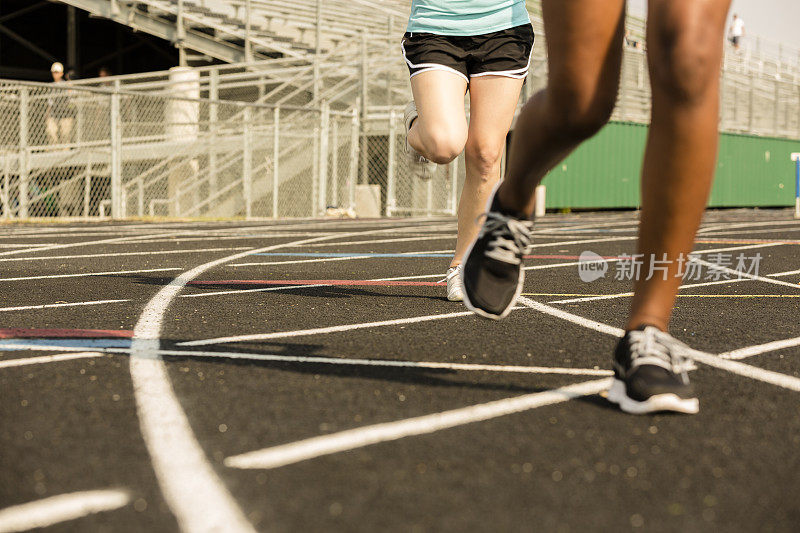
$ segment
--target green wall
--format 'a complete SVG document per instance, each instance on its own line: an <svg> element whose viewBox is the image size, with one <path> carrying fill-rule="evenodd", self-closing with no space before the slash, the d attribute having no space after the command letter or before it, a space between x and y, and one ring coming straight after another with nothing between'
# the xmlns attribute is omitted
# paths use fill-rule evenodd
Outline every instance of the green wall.
<svg viewBox="0 0 800 533"><path fill-rule="evenodd" d="M619 122L610 124L596 136L587 142L548 175L543 183L547 186L547 208L627 208L639 206L639 186L642 157L648 129L647 125ZM735 134L721 134L716 177L709 205L716 207L755 206L794 206L794 164L790 159L791 152L800 152L800 141Z"/></svg>

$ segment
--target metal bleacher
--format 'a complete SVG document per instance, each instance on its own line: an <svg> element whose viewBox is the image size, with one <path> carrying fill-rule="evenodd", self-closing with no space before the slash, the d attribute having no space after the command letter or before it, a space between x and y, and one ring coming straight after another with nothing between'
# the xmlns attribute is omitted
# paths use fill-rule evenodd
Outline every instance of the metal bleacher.
<svg viewBox="0 0 800 533"><path fill-rule="evenodd" d="M103 109L113 109L114 94L119 95L123 138L118 151L120 192L116 205L116 214L142 216L168 205L172 216L320 216L328 206L352 205L355 186L378 186L382 214L453 214L464 161L440 169L434 179L422 184L400 163L402 109L411 96L406 69L398 46L411 2L400 0L60 0L65 3L174 42L181 51L182 64L206 55L225 64L192 66L191 97L198 99L201 112L192 116L197 134L187 143L180 121L150 139L146 150L135 149L137 124L164 121L164 108L182 106L176 99L186 98L187 81L166 71L72 81L73 101L80 92L85 102L104 102ZM721 96L721 130L800 139L800 53L761 39L751 39L739 52L726 47ZM109 139L79 139L69 147L44 145L6 158L15 169L25 162L30 172L47 173L50 159L63 158L61 169L100 156L109 176L113 171L113 134ZM621 87L614 120L647 124L650 113L650 93L645 50L625 45ZM547 62L540 3L527 3L537 37L528 78L520 104L547 83ZM644 42L645 22L629 16L628 29L639 42ZM88 128L98 121L87 113L82 120ZM225 101L252 107L226 106Z"/></svg>

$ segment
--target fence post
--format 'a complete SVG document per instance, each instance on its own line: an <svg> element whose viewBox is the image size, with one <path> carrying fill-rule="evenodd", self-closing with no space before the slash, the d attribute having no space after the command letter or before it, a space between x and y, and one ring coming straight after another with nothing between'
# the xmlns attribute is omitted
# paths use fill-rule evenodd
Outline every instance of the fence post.
<svg viewBox="0 0 800 533"><path fill-rule="evenodd" d="M251 0L246 0L245 5L245 51L244 53L245 57L245 61L249 63L253 61L252 51L251 36Z"/></svg>
<svg viewBox="0 0 800 533"><path fill-rule="evenodd" d="M211 103L209 109L209 126L211 131L210 140L209 165L209 197L213 197L216 193L218 189L217 176L217 148L216 135L218 124L218 107L216 103ZM218 70L214 69L209 74L209 98L215 101L219 99L219 94L218 89L219 83Z"/></svg>
<svg viewBox="0 0 800 533"><path fill-rule="evenodd" d="M251 109L247 106L244 112L243 149L243 196L245 204L245 217L249 220L252 216L252 150L251 127Z"/></svg>
<svg viewBox="0 0 800 533"><path fill-rule="evenodd" d="M273 171L272 194L272 218L278 218L279 214L279 184L280 140L280 107L275 107L274 112L273 137Z"/></svg>
<svg viewBox="0 0 800 533"><path fill-rule="evenodd" d="M450 163L448 168L450 176L450 196L448 200L450 215L457 215L458 193L457 189L458 187L458 170L459 158L462 156L458 156Z"/></svg>
<svg viewBox="0 0 800 533"><path fill-rule="evenodd" d="M751 132L753 131L754 123L754 109L755 87L755 81L754 72L751 70L749 73L749 86L748 109L748 131Z"/></svg>
<svg viewBox="0 0 800 533"><path fill-rule="evenodd" d="M360 155L361 162L360 177L360 183L365 185L368 181L369 164L368 157L369 153L368 140L366 132L367 111L369 102L368 95L369 91L368 86L368 53L366 33L362 29L361 36L361 82L360 80L361 90L360 106L361 118L360 123L362 127Z"/></svg>
<svg viewBox="0 0 800 533"><path fill-rule="evenodd" d="M319 186L318 188L319 194L317 198L317 211L321 216L325 213L327 205L328 167L330 124L330 107L328 101L322 101L320 120L319 145L319 161L318 165L319 171Z"/></svg>
<svg viewBox="0 0 800 533"><path fill-rule="evenodd" d="M3 183L2 196L0 196L0 200L2 201L3 209L3 218L7 219L11 218L10 205L10 162L11 158L9 152L4 152L3 155L4 160Z"/></svg>
<svg viewBox="0 0 800 533"><path fill-rule="evenodd" d="M626 49L623 49L622 54L622 59L620 71L620 84L619 88L620 96L619 94L620 104L620 118L623 120L629 120L628 115L628 103L630 88L630 84L626 82L626 75L629 69L625 67L627 62L626 60L629 53Z"/></svg>
<svg viewBox="0 0 800 533"><path fill-rule="evenodd" d="M110 115L111 147L110 145L111 167L111 214L112 218L117 219L123 218L122 191L122 156L121 152L122 146L122 124L120 118L120 97L119 93L115 91L111 96Z"/></svg>
<svg viewBox="0 0 800 533"><path fill-rule="evenodd" d="M359 111L360 107L360 98L352 111L349 163L348 184L348 207L355 210L355 194L356 182L358 178L359 141L360 129Z"/></svg>
<svg viewBox="0 0 800 533"><path fill-rule="evenodd" d="M84 198L83 215L86 219L89 217L90 207L91 187L91 183L92 165L91 157L89 157L86 164L85 173L84 194Z"/></svg>
<svg viewBox="0 0 800 533"><path fill-rule="evenodd" d="M176 34L176 42L179 52L179 66L187 66L187 59L185 47L185 37L186 37L184 21L184 13L183 0L177 0Z"/></svg>
<svg viewBox="0 0 800 533"><path fill-rule="evenodd" d="M777 136L779 132L779 112L780 90L780 81L776 75L774 82L775 88L774 95L773 118L773 133Z"/></svg>
<svg viewBox="0 0 800 533"><path fill-rule="evenodd" d="M387 38L387 53L386 57L390 58L394 56L392 48L394 44L394 19L393 15L388 15ZM390 109L393 104L392 84L393 80L393 68L388 68L386 73L387 95L387 105Z"/></svg>
<svg viewBox="0 0 800 533"><path fill-rule="evenodd" d="M20 125L19 129L20 141L19 168L19 218L28 218L28 200L29 188L28 177L29 179L28 157L29 105L29 90L26 86L20 89Z"/></svg>
<svg viewBox="0 0 800 533"><path fill-rule="evenodd" d="M389 116L389 124L387 141L388 145L387 183L386 205L385 214L388 217L392 216L396 203L395 161L396 155L396 118L394 109L390 109Z"/></svg>
<svg viewBox="0 0 800 533"><path fill-rule="evenodd" d="M319 163L321 159L319 153L320 148L319 137L321 119L321 110L315 110L319 115L314 126L311 134L312 140L312 147L313 151L312 156L311 196L311 216L313 217L317 215L317 211L319 190L319 171L320 173Z"/></svg>
<svg viewBox="0 0 800 533"><path fill-rule="evenodd" d="M315 51L313 67L313 98L315 101L319 100L320 94L320 83L321 39L322 31L321 27L322 21L322 0L316 0L315 31Z"/></svg>
<svg viewBox="0 0 800 533"><path fill-rule="evenodd" d="M331 193L328 204L336 207L340 207L339 198L339 173L338 169L339 163L339 122L337 118L331 121L330 137L332 140L332 146L330 150L331 154L331 168L330 173Z"/></svg>

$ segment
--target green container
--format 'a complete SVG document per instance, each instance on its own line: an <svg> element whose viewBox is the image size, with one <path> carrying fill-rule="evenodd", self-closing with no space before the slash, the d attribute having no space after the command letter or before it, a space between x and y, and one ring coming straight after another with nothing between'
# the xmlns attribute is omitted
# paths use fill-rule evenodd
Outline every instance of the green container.
<svg viewBox="0 0 800 533"><path fill-rule="evenodd" d="M631 123L613 122L580 147L561 164L550 172L543 183L547 188L547 208L638 208L640 203L639 185L643 154L648 129L647 125ZM794 206L794 165L790 158L791 152L800 152L800 141L739 134L720 134L720 144L716 175L709 205L715 207Z"/></svg>

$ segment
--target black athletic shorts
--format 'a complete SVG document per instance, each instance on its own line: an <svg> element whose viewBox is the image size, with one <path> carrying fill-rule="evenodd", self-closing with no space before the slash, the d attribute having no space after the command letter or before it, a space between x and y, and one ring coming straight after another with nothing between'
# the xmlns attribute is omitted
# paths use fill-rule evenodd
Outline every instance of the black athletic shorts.
<svg viewBox="0 0 800 533"><path fill-rule="evenodd" d="M452 72L464 78L468 82L473 77L492 75L523 79L527 76L534 39L534 33L531 23L503 30L477 36L450 36L427 33L405 33L401 45L402 51L412 77L423 72L441 70Z"/></svg>

